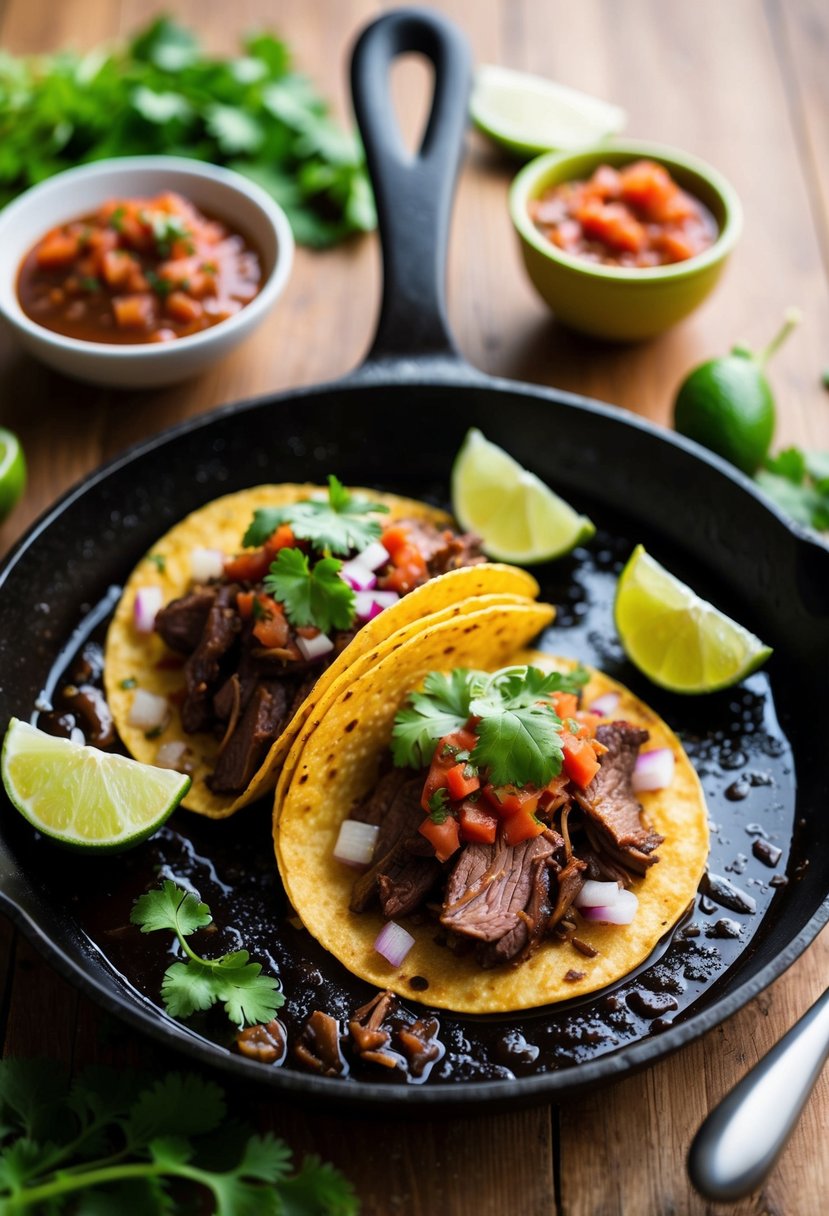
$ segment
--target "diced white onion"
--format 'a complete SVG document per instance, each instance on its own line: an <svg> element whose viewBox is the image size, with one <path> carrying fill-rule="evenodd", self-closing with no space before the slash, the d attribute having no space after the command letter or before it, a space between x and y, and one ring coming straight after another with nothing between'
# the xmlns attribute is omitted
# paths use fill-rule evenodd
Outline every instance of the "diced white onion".
<svg viewBox="0 0 829 1216"><path fill-rule="evenodd" d="M339 574L356 592L370 590L377 586L377 576L357 558L356 558L342 564Z"/></svg>
<svg viewBox="0 0 829 1216"><path fill-rule="evenodd" d="M615 902L620 890L618 883L610 881L587 880L582 887L574 902L576 907L580 908L609 906Z"/></svg>
<svg viewBox="0 0 829 1216"><path fill-rule="evenodd" d="M374 949L380 954L394 967L400 967L415 941L412 935L394 921L389 921L384 926L374 942Z"/></svg>
<svg viewBox="0 0 829 1216"><path fill-rule="evenodd" d="M673 783L675 762L673 752L667 748L660 748L638 754L632 778L632 789L637 792L657 790L669 787Z"/></svg>
<svg viewBox="0 0 829 1216"><path fill-rule="evenodd" d="M355 560L359 562L364 568L373 571L388 563L390 559L390 555L386 548L378 541L373 542L358 554Z"/></svg>
<svg viewBox="0 0 829 1216"><path fill-rule="evenodd" d="M187 743L179 740L171 740L164 743L159 747L153 762L156 767L166 768L176 770L183 761L188 749Z"/></svg>
<svg viewBox="0 0 829 1216"><path fill-rule="evenodd" d="M202 583L222 577L225 557L223 553L217 550L200 547L192 549L190 556L191 572L193 580L198 583Z"/></svg>
<svg viewBox="0 0 829 1216"><path fill-rule="evenodd" d="M296 643L304 658L309 661L323 656L334 649L334 644L325 634L320 633L312 638L308 639L301 636L296 636Z"/></svg>
<svg viewBox="0 0 829 1216"><path fill-rule="evenodd" d="M588 710L603 717L611 717L616 711L620 701L620 694L615 692L608 692L597 698L588 706Z"/></svg>
<svg viewBox="0 0 829 1216"><path fill-rule="evenodd" d="M399 595L393 591L374 591L357 592L355 596L355 609L357 617L363 621L369 621L386 608L391 606L399 600Z"/></svg>
<svg viewBox="0 0 829 1216"><path fill-rule="evenodd" d="M156 615L162 606L163 598L162 588L156 586L141 587L136 591L133 609L133 617L135 630L139 633L148 634L153 633Z"/></svg>
<svg viewBox="0 0 829 1216"><path fill-rule="evenodd" d="M638 898L632 891L621 888L612 904L595 907L585 907L580 909L580 914L585 920L616 925L625 925L632 922L638 907Z"/></svg>
<svg viewBox="0 0 829 1216"><path fill-rule="evenodd" d="M135 692L127 720L129 725L146 731L154 729L165 724L169 716L169 706L166 698L139 688Z"/></svg>
<svg viewBox="0 0 829 1216"><path fill-rule="evenodd" d="M379 825L374 825L346 818L341 825L333 856L339 861L347 865L358 867L368 866L371 862L379 829Z"/></svg>

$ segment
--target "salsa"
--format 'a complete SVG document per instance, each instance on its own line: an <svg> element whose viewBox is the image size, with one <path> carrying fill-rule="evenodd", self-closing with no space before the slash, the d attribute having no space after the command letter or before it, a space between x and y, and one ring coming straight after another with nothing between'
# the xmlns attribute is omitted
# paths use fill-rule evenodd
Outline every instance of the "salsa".
<svg viewBox="0 0 829 1216"><path fill-rule="evenodd" d="M169 191L150 198L110 199L95 212L52 228L27 254L20 267L17 288L21 308L32 320L53 331L75 339L113 343L164 342L198 333L234 315L257 295L264 280L259 255L249 242L217 219L205 215L181 195Z"/></svg>
<svg viewBox="0 0 829 1216"><path fill-rule="evenodd" d="M528 204L530 217L540 233L561 250L583 260L624 268L647 268L685 261L709 248L719 235L715 218L703 204L679 186L664 166L642 159L617 169L607 164L599 165L589 179L556 184Z"/></svg>

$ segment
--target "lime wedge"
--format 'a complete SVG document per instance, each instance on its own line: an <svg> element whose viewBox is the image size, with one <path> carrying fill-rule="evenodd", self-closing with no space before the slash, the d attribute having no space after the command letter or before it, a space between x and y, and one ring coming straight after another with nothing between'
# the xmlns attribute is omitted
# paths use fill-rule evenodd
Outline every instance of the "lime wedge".
<svg viewBox="0 0 829 1216"><path fill-rule="evenodd" d="M147 838L166 820L190 786L190 778L172 770L158 768L48 734L13 717L6 734L2 751L2 780L10 801L38 831L64 844L90 850L112 850L128 848Z"/></svg>
<svg viewBox="0 0 829 1216"><path fill-rule="evenodd" d="M20 499L25 488L26 474L25 462L22 449L17 438L10 430L0 427L0 522L5 519Z"/></svg>
<svg viewBox="0 0 829 1216"><path fill-rule="evenodd" d="M654 683L677 693L696 694L715 691L735 684L759 667L772 652L753 634L702 599L659 564L639 544L619 577L614 607L616 626L626 653L633 663Z"/></svg>
<svg viewBox="0 0 829 1216"><path fill-rule="evenodd" d="M545 78L494 65L483 65L476 71L470 105L471 117L476 125L493 140L513 152L526 157L550 150L568 150L593 144L620 131L626 123L627 115L621 108Z"/></svg>
<svg viewBox="0 0 829 1216"><path fill-rule="evenodd" d="M455 461L452 472L452 498L454 514L463 527L478 534L488 555L498 560L520 564L532 564L561 556L595 534L594 524L585 516L580 515L533 474L525 470L504 450L487 440L478 429L469 430Z"/></svg>

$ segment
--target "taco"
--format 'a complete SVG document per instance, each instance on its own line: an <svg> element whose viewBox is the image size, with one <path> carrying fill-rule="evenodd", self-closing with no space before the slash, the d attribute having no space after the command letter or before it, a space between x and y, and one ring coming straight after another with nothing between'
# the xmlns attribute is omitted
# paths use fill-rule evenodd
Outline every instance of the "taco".
<svg viewBox="0 0 829 1216"><path fill-rule="evenodd" d="M365 490L346 490L332 477L327 487L291 484L256 487L214 500L171 528L130 575L108 631L105 658L106 692L120 736L131 754L141 761L180 768L193 778L184 806L211 817L227 816L271 789L297 731L314 708L317 698L362 655L371 653L400 629L418 630L424 620L484 593L518 598L522 603L539 592L534 578L516 568L484 562L476 537L456 532L447 513L416 500Z"/></svg>
<svg viewBox="0 0 829 1216"><path fill-rule="evenodd" d="M378 987L458 1013L502 1013L553 1003L603 989L644 962L692 903L708 853L707 813L699 781L675 734L649 707L609 676L536 651L525 652L504 671L497 646L464 647L464 621L455 619L426 630L339 693L307 740L292 779L274 808L277 863L289 898L306 929L350 971ZM491 629L506 610L493 606L486 622Z"/></svg>

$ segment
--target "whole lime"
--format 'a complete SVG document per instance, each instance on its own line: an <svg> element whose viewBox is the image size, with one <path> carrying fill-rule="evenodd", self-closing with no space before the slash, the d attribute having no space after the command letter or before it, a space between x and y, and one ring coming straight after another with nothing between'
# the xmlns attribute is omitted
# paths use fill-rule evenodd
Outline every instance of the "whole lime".
<svg viewBox="0 0 829 1216"><path fill-rule="evenodd" d="M710 360L696 368L681 385L674 407L674 422L677 430L723 457L750 476L759 468L768 454L774 433L776 418L774 400L767 380L760 366L752 356L733 352L727 356Z"/></svg>
<svg viewBox="0 0 829 1216"><path fill-rule="evenodd" d="M0 427L0 523L4 520L18 502L24 490L26 481L26 467L22 448L16 436L7 429Z"/></svg>

